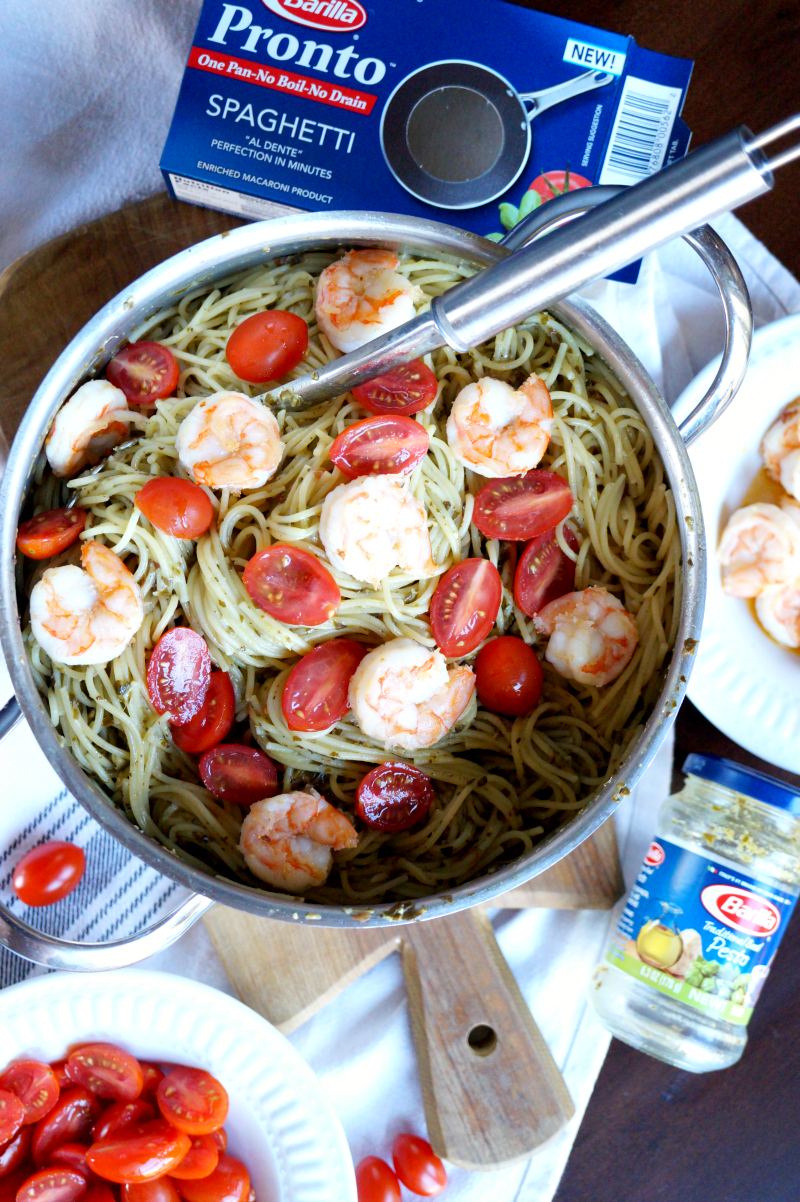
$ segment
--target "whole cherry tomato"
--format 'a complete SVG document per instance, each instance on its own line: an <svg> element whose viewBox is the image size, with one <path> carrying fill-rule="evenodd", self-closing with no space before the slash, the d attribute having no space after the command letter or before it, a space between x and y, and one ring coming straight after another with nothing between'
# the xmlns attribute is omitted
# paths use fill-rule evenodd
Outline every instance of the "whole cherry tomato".
<svg viewBox="0 0 800 1202"><path fill-rule="evenodd" d="M540 175L529 185L529 189L538 193L544 202L556 196L584 187L592 186L589 179L570 171L559 170L546 172Z"/></svg>
<svg viewBox="0 0 800 1202"><path fill-rule="evenodd" d="M249 806L260 800L273 796L278 792L277 772L271 760L261 750L236 744L221 744L204 752L199 763L199 772L204 785L214 797L244 806Z"/></svg>
<svg viewBox="0 0 800 1202"><path fill-rule="evenodd" d="M401 1189L396 1174L386 1162L376 1156L368 1156L360 1161L355 1170L358 1202L401 1202Z"/></svg>
<svg viewBox="0 0 800 1202"><path fill-rule="evenodd" d="M166 1175L149 1181L133 1184L123 1184L121 1188L121 1202L179 1202L180 1198L177 1188L171 1177Z"/></svg>
<svg viewBox="0 0 800 1202"><path fill-rule="evenodd" d="M329 458L350 480L367 475L390 474L408 474L420 463L427 453L430 439L428 433L422 425L411 418L402 416L381 415L362 420L347 427L334 441L329 450Z"/></svg>
<svg viewBox="0 0 800 1202"><path fill-rule="evenodd" d="M143 341L130 344L118 352L109 363L106 370L106 376L110 383L123 391L129 403L138 404L149 404L171 395L177 387L180 375L177 360L169 349L156 342Z"/></svg>
<svg viewBox="0 0 800 1202"><path fill-rule="evenodd" d="M149 480L135 496L134 504L157 529L181 539L196 539L208 530L214 519L214 509L208 495L199 485L183 478L166 476Z"/></svg>
<svg viewBox="0 0 800 1202"><path fill-rule="evenodd" d="M0 1090L6 1090L17 1096L25 1111L24 1123L28 1124L36 1122L50 1111L57 1101L60 1093L60 1086L55 1074L49 1065L34 1060L20 1060L10 1065L0 1076Z"/></svg>
<svg viewBox="0 0 800 1202"><path fill-rule="evenodd" d="M93 1171L106 1180L118 1183L136 1184L170 1173L182 1160L191 1146L189 1136L163 1119L157 1119L151 1122L123 1129L93 1144L87 1154L87 1159Z"/></svg>
<svg viewBox="0 0 800 1202"><path fill-rule="evenodd" d="M230 335L226 347L226 356L230 366L238 378L249 382L260 383L279 379L299 364L308 348L308 326L302 318L288 311L269 310L247 317Z"/></svg>
<svg viewBox="0 0 800 1202"><path fill-rule="evenodd" d="M65 550L76 541L85 526L87 515L86 511L77 507L56 509L39 514L21 524L18 529L16 544L19 551L27 557L36 560L46 559Z"/></svg>
<svg viewBox="0 0 800 1202"><path fill-rule="evenodd" d="M71 1081L66 1074L66 1059L53 1063L50 1067L55 1077L60 1089L71 1087Z"/></svg>
<svg viewBox="0 0 800 1202"><path fill-rule="evenodd" d="M220 1157L216 1169L208 1176L198 1180L181 1180L177 1182L179 1193L187 1202L248 1202L250 1194L250 1181L249 1174L245 1166L235 1158L223 1153Z"/></svg>
<svg viewBox="0 0 800 1202"><path fill-rule="evenodd" d="M341 594L331 574L314 555L304 549L286 544L275 544L256 553L246 565L243 575L243 583L254 604L275 619L290 624L315 626L331 620L341 602Z"/></svg>
<svg viewBox="0 0 800 1202"><path fill-rule="evenodd" d="M191 1180L205 1178L217 1167L220 1151L214 1139L212 1134L191 1135L191 1148L179 1165L171 1171L171 1176L178 1180Z"/></svg>
<svg viewBox="0 0 800 1202"><path fill-rule="evenodd" d="M114 1045L103 1043L94 1043L82 1046L70 1054L67 1060L66 1071L71 1080L89 1090L97 1096L125 1102L133 1101L141 1094L143 1086L143 1074L136 1058Z"/></svg>
<svg viewBox="0 0 800 1202"><path fill-rule="evenodd" d="M229 732L233 724L235 715L235 694L228 673L221 671L213 671L210 677L209 688L201 709L189 722L181 725L171 724L171 732L173 740L179 749L189 754L199 754L222 742Z"/></svg>
<svg viewBox="0 0 800 1202"><path fill-rule="evenodd" d="M132 1101L117 1101L107 1108L94 1125L91 1132L93 1141L99 1141L126 1128L145 1123L156 1118L156 1110L153 1104L145 1098L141 1097Z"/></svg>
<svg viewBox="0 0 800 1202"><path fill-rule="evenodd" d="M21 901L34 908L54 904L69 895L79 884L85 869L85 853L79 846L58 840L34 846L17 864L12 877L12 887Z"/></svg>
<svg viewBox="0 0 800 1202"><path fill-rule="evenodd" d="M434 1196L442 1192L447 1183L447 1174L443 1162L433 1151L430 1144L423 1139L412 1134L404 1133L398 1135L394 1142L392 1153L394 1168L400 1181L411 1191L421 1196Z"/></svg>
<svg viewBox="0 0 800 1202"><path fill-rule="evenodd" d="M164 1078L164 1073L156 1066L148 1062L139 1060L139 1063L142 1070L144 1079L143 1094L155 1093L159 1082Z"/></svg>
<svg viewBox="0 0 800 1202"><path fill-rule="evenodd" d="M211 661L207 645L201 636L188 627L177 627L163 633L152 653L147 670L147 690L153 708L160 714L169 713L171 722L182 725L190 721L202 708L210 685Z"/></svg>
<svg viewBox="0 0 800 1202"><path fill-rule="evenodd" d="M100 1115L102 1107L96 1096L82 1087L73 1087L62 1092L57 1102L45 1117L36 1122L33 1131L31 1150L34 1162L39 1168L48 1163L51 1152L63 1144L76 1142L84 1143L89 1141L93 1124Z"/></svg>
<svg viewBox="0 0 800 1202"><path fill-rule="evenodd" d="M0 1148L0 1179L4 1178L26 1162L29 1153L32 1135L32 1129L30 1125L23 1125L15 1136Z"/></svg>
<svg viewBox="0 0 800 1202"><path fill-rule="evenodd" d="M429 778L414 766L398 761L387 761L370 771L361 781L357 789L355 809L357 815L370 827L383 831L396 832L408 829L425 818L435 798L435 793Z"/></svg>
<svg viewBox="0 0 800 1202"><path fill-rule="evenodd" d="M324 731L342 719L349 709L348 688L351 677L368 650L364 645L346 638L337 638L319 645L306 655L294 666L284 686L282 696L282 709L288 728L297 731Z"/></svg>
<svg viewBox="0 0 800 1202"><path fill-rule="evenodd" d="M574 590L575 564L561 549L555 537L554 531L548 531L531 541L526 547L517 565L514 582L514 597L517 605L528 616L536 615L546 604ZM567 526L563 530L565 543L577 553L579 546L576 538Z"/></svg>
<svg viewBox="0 0 800 1202"><path fill-rule="evenodd" d="M352 390L352 394L359 404L375 414L399 414L407 416L427 408L437 395L438 383L435 374L420 360L413 360L394 369L375 379Z"/></svg>
<svg viewBox="0 0 800 1202"><path fill-rule="evenodd" d="M518 716L528 714L538 703L543 688L543 671L535 652L523 640L513 636L502 636L486 644L479 652L475 662L476 686L479 702L485 709L509 716Z"/></svg>
<svg viewBox="0 0 800 1202"><path fill-rule="evenodd" d="M178 1066L169 1072L159 1084L156 1097L160 1110L165 1119L179 1129L191 1135L208 1134L224 1124L228 1109L228 1094L218 1080L204 1070L187 1066Z"/></svg>
<svg viewBox="0 0 800 1202"><path fill-rule="evenodd" d="M455 565L442 577L433 595L430 606L431 629L437 644L445 656L454 657L467 655L481 643L495 624L502 598L502 583L498 571L490 561L478 558L469 558Z"/></svg>
<svg viewBox="0 0 800 1202"><path fill-rule="evenodd" d="M487 538L509 540L528 540L552 529L569 514L573 504L573 498L566 480L555 473L534 468L523 476L489 481L479 491L475 499L472 520L475 525Z"/></svg>
<svg viewBox="0 0 800 1202"><path fill-rule="evenodd" d="M16 1202L76 1202L87 1193L87 1180L79 1173L72 1169L61 1166L55 1166L40 1170L28 1178L20 1187L16 1195Z"/></svg>

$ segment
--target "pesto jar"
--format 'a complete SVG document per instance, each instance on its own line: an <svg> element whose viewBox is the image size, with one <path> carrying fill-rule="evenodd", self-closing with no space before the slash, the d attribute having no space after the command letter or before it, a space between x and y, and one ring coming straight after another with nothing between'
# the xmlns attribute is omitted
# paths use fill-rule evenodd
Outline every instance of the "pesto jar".
<svg viewBox="0 0 800 1202"><path fill-rule="evenodd" d="M696 1073L727 1067L738 1061L746 1044L748 1023L800 892L800 792L768 776L716 756L691 754L682 766L687 778L683 789L662 803L656 833L600 965L594 970L587 995L603 1024L619 1039L661 1060Z"/></svg>

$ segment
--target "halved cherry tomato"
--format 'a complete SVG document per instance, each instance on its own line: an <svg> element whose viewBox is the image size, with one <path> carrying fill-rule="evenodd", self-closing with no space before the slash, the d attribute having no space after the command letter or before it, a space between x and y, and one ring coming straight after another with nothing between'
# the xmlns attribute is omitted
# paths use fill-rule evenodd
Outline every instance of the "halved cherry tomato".
<svg viewBox="0 0 800 1202"><path fill-rule="evenodd" d="M30 1148L32 1133L32 1128L28 1125L23 1125L15 1136L0 1149L0 1180L10 1174L26 1161Z"/></svg>
<svg viewBox="0 0 800 1202"><path fill-rule="evenodd" d="M302 318L288 311L269 310L249 316L231 333L226 346L226 357L230 366L239 379L255 383L261 383L279 379L299 364L308 348L308 326Z"/></svg>
<svg viewBox="0 0 800 1202"><path fill-rule="evenodd" d="M97 1180L90 1183L88 1187L87 1192L84 1196L83 1202L116 1202L115 1196L109 1185L103 1181ZM168 1202L175 1202L171 1198Z"/></svg>
<svg viewBox="0 0 800 1202"><path fill-rule="evenodd" d="M420 463L427 453L430 439L428 433L422 425L411 418L402 416L381 415L359 421L347 427L334 441L329 450L329 458L350 479L368 475L391 474L408 474Z"/></svg>
<svg viewBox="0 0 800 1202"><path fill-rule="evenodd" d="M180 725L171 724L171 731L173 740L179 749L189 754L198 754L222 742L232 727L235 715L235 694L228 673L221 671L213 671L210 677L209 688L204 702L199 712L187 723Z"/></svg>
<svg viewBox="0 0 800 1202"><path fill-rule="evenodd" d="M21 1185L16 1196L16 1202L75 1202L87 1193L87 1180L79 1173L72 1169L60 1166L54 1166L36 1172Z"/></svg>
<svg viewBox="0 0 800 1202"><path fill-rule="evenodd" d="M147 690L153 708L160 714L169 713L171 722L182 725L189 722L201 709L209 689L211 672L211 660L207 645L201 636L188 627L177 627L164 632L153 651L147 669Z"/></svg>
<svg viewBox="0 0 800 1202"><path fill-rule="evenodd" d="M107 1108L92 1128L92 1140L96 1142L134 1125L141 1125L156 1118L156 1109L152 1103L141 1097L132 1101L117 1101Z"/></svg>
<svg viewBox="0 0 800 1202"><path fill-rule="evenodd" d="M555 537L554 531L548 531L532 541L526 547L517 566L514 582L514 599L520 609L529 616L533 616L551 601L574 590L575 564L561 549ZM569 527L563 527L564 540L571 549L577 552L580 546Z"/></svg>
<svg viewBox="0 0 800 1202"><path fill-rule="evenodd" d="M92 1145L87 1154L87 1159L93 1171L108 1181L133 1184L150 1180L170 1172L179 1164L191 1146L189 1136L176 1128L162 1118L119 1131Z"/></svg>
<svg viewBox="0 0 800 1202"><path fill-rule="evenodd" d="M407 416L427 408L437 394L438 384L435 374L420 360L413 360L394 369L375 379L352 390L352 394L359 404L375 414L399 414Z"/></svg>
<svg viewBox="0 0 800 1202"><path fill-rule="evenodd" d="M191 1135L207 1134L223 1125L228 1112L228 1095L221 1083L209 1073L204 1070L187 1066L178 1066L168 1073L158 1087L157 1101L163 1117L179 1129Z"/></svg>
<svg viewBox="0 0 800 1202"><path fill-rule="evenodd" d="M227 1148L227 1134L223 1126L210 1133L211 1137L214 1141L217 1147L220 1152L225 1152Z"/></svg>
<svg viewBox="0 0 800 1202"><path fill-rule="evenodd" d="M12 877L12 887L19 898L27 905L34 907L48 906L63 899L76 888L83 876L86 860L83 849L73 844L61 841L52 841L35 846L17 864Z"/></svg>
<svg viewBox="0 0 800 1202"><path fill-rule="evenodd" d="M243 583L254 604L277 620L290 624L315 626L331 620L341 602L341 594L331 574L314 555L304 549L286 544L275 544L256 553L246 565L243 575Z"/></svg>
<svg viewBox="0 0 800 1202"><path fill-rule="evenodd" d="M76 541L85 525L87 515L86 511L77 507L61 508L41 513L20 524L17 535L16 544L19 551L27 557L36 560L46 559L65 550Z"/></svg>
<svg viewBox="0 0 800 1202"><path fill-rule="evenodd" d="M55 1072L49 1065L34 1060L23 1060L11 1064L0 1076L0 1090L7 1090L18 1097L25 1111L24 1123L28 1124L36 1122L50 1111L57 1101L60 1093L60 1087ZM66 844L68 848L74 845Z"/></svg>
<svg viewBox="0 0 800 1202"><path fill-rule="evenodd" d="M214 520L214 509L208 495L199 485L183 478L165 476L149 480L136 494L134 500L135 505L157 529L181 539L196 539L206 532Z"/></svg>
<svg viewBox="0 0 800 1202"><path fill-rule="evenodd" d="M220 1150L211 1134L191 1135L191 1146L190 1150L178 1166L171 1171L171 1177L180 1180L193 1180L207 1177L217 1166L220 1154Z"/></svg>
<svg viewBox="0 0 800 1202"><path fill-rule="evenodd" d="M31 1166L28 1164L16 1168L4 1176L0 1177L0 1202L16 1202L16 1196L17 1192L21 1186L31 1175Z"/></svg>
<svg viewBox="0 0 800 1202"><path fill-rule="evenodd" d="M180 1195L188 1202L247 1202L250 1194L250 1178L246 1167L237 1159L225 1153L220 1156L216 1169L208 1176L198 1180L178 1181L177 1184Z"/></svg>
<svg viewBox="0 0 800 1202"><path fill-rule="evenodd" d="M163 1079L164 1074L158 1067L151 1063L139 1060L139 1064L144 1076L143 1094L155 1093L159 1082Z"/></svg>
<svg viewBox="0 0 800 1202"><path fill-rule="evenodd" d="M358 1202L401 1202L401 1189L396 1174L386 1162L376 1156L368 1156L361 1160L355 1170Z"/></svg>
<svg viewBox="0 0 800 1202"><path fill-rule="evenodd" d="M447 1173L442 1161L433 1151L431 1145L425 1140L412 1134L404 1133L397 1136L393 1144L392 1157L395 1171L401 1183L414 1193L424 1196L435 1196L443 1190L447 1183Z"/></svg>
<svg viewBox="0 0 800 1202"><path fill-rule="evenodd" d="M199 772L204 785L214 797L243 806L250 806L257 801L276 795L278 789L276 768L270 759L258 749L237 744L221 744L203 753L199 763Z"/></svg>
<svg viewBox="0 0 800 1202"><path fill-rule="evenodd" d="M121 1195L122 1202L179 1202L180 1198L177 1188L171 1177L166 1176L135 1184L122 1184Z"/></svg>
<svg viewBox="0 0 800 1202"><path fill-rule="evenodd" d="M502 598L502 583L498 571L490 561L478 558L469 558L453 566L441 579L433 595L430 606L430 619L432 632L438 646L445 656L455 657L467 655L482 642L494 625Z"/></svg>
<svg viewBox="0 0 800 1202"><path fill-rule="evenodd" d="M502 636L486 644L479 652L475 662L476 686L479 702L485 709L509 716L517 716L529 713L536 705L541 695L543 683L543 671L535 652L522 639L512 636Z"/></svg>
<svg viewBox="0 0 800 1202"><path fill-rule="evenodd" d="M138 1098L143 1088L143 1073L135 1057L115 1045L99 1042L82 1046L71 1053L67 1060L66 1071L71 1080L89 1090L100 1098L109 1098L117 1101L130 1102Z"/></svg>
<svg viewBox="0 0 800 1202"><path fill-rule="evenodd" d="M50 1066L57 1081L60 1089L71 1087L71 1082L66 1073L66 1060L62 1060L54 1063Z"/></svg>
<svg viewBox="0 0 800 1202"><path fill-rule="evenodd" d="M435 799L435 793L429 778L414 766L398 761L387 761L370 771L361 781L357 789L355 809L358 816L370 827L384 831L395 832L408 829L424 819Z"/></svg>
<svg viewBox="0 0 800 1202"><path fill-rule="evenodd" d="M0 1089L0 1144L4 1144L14 1138L22 1127L26 1117L26 1110L19 1098L8 1090Z"/></svg>
<svg viewBox="0 0 800 1202"><path fill-rule="evenodd" d="M38 1121L33 1128L31 1151L34 1162L39 1168L47 1164L53 1151L65 1143L79 1142L84 1143L90 1139L92 1127L102 1111L100 1100L83 1087L73 1087L62 1092L58 1101L46 1116Z"/></svg>
<svg viewBox="0 0 800 1202"><path fill-rule="evenodd" d="M534 468L522 477L491 480L480 489L475 499L472 522L488 538L521 541L531 539L553 528L569 514L573 504L573 498L566 480L555 473Z"/></svg>
<svg viewBox="0 0 800 1202"><path fill-rule="evenodd" d="M157 342L141 341L127 345L113 357L106 368L106 376L110 383L123 391L130 404L149 404L171 395L176 389L180 374L178 364L172 352Z"/></svg>
<svg viewBox="0 0 800 1202"><path fill-rule="evenodd" d="M72 1169L81 1174L88 1183L96 1181L97 1179L87 1163L86 1155L90 1145L74 1142L61 1145L50 1154L47 1167L64 1167Z"/></svg>
<svg viewBox="0 0 800 1202"><path fill-rule="evenodd" d="M297 731L323 731L340 721L349 710L348 688L351 677L368 650L364 645L346 638L338 638L319 645L301 659L293 668L283 688L282 710L289 729Z"/></svg>

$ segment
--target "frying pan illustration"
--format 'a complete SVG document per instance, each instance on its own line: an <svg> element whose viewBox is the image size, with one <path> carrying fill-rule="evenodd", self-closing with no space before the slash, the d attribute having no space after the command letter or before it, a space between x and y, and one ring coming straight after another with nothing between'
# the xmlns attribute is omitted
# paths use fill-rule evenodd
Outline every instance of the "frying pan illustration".
<svg viewBox="0 0 800 1202"><path fill-rule="evenodd" d="M553 87L536 92L520 93L499 73L479 63L460 60L443 60L420 67L400 82L386 102L380 125L381 144L386 163L400 185L414 197L434 206L456 210L477 207L502 195L521 174L531 150L531 121L543 111L570 98L611 83L616 76L593 69Z"/></svg>

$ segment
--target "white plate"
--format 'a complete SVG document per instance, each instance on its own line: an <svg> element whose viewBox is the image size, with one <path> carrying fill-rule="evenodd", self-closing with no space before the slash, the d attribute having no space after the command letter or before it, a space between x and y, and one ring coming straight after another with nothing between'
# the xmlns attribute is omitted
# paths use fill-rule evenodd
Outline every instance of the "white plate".
<svg viewBox="0 0 800 1202"><path fill-rule="evenodd" d="M151 971L128 969L108 974L54 974L25 981L0 992L0 1069L22 1053L46 1061L61 1059L73 1044L99 1039L115 1043L145 1060L187 1064L207 1069L222 1082L229 1094L230 1110L226 1124L230 1152L247 1164L258 1202L357 1202L353 1166L343 1129L314 1074L282 1034L254 1012L236 1000L194 980Z"/></svg>
<svg viewBox="0 0 800 1202"><path fill-rule="evenodd" d="M689 450L699 488L709 550L708 594L702 634L687 696L713 724L746 750L779 767L800 775L800 655L776 644L758 625L746 600L724 595L715 554L721 532L731 513L738 508L762 464L758 449L763 435L783 407L800 395L800 314L792 315L756 331L747 374L739 393L724 414ZM697 404L713 379L719 360L713 361L694 379L673 407L678 422Z"/></svg>

